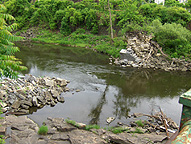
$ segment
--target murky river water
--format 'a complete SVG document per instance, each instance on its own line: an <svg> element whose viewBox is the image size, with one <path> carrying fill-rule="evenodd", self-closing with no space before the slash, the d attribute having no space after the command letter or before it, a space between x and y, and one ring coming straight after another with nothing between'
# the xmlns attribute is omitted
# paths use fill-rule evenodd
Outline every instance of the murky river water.
<svg viewBox="0 0 191 144"><path fill-rule="evenodd" d="M114 126L118 122L128 123L131 119L127 116L136 112L140 112L150 114L155 111L159 111L158 106L160 106L165 114L179 124L181 113L182 105L178 103L179 97L182 93L187 91L191 86L191 72L173 72L155 71L143 69L127 68L121 68L117 66L109 65L109 57L106 55L99 54L87 49L82 48L58 46L58 45L27 43L16 43L22 52L16 54L16 56L22 60L24 65L28 67L28 71L23 73L29 73L35 76L46 76L63 78L71 81L68 86L72 91L62 94L65 98L65 103L59 103L54 107L46 106L39 110L34 109L29 116L31 118L36 122L41 125L43 121L45 121L47 117L58 117L69 118L76 121L88 124L92 123L96 123L102 126L106 126L106 121L107 117L116 117L115 121L110 124ZM76 89L80 89L80 92L75 92Z"/></svg>

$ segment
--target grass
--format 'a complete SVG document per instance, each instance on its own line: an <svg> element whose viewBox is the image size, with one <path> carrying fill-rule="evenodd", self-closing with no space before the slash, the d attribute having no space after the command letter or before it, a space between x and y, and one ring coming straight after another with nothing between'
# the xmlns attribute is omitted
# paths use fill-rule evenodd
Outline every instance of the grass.
<svg viewBox="0 0 191 144"><path fill-rule="evenodd" d="M96 129L100 129L100 126L98 125L87 125L85 128L85 130Z"/></svg>
<svg viewBox="0 0 191 144"><path fill-rule="evenodd" d="M100 126L98 125L86 125L84 128L84 129L89 131L91 129L100 129ZM72 120L66 119L65 121L70 124L76 127L80 128L80 126L79 126L77 122L76 124L76 122Z"/></svg>
<svg viewBox="0 0 191 144"><path fill-rule="evenodd" d="M5 144L6 143L4 138L6 137L4 135L0 135L0 144ZM1 109L3 108L0 106L0 114L2 114L3 113ZM0 119L4 119L4 117L0 116ZM2 100L0 100L1 104L2 102ZM0 124L0 126L1 126L1 125Z"/></svg>
<svg viewBox="0 0 191 144"><path fill-rule="evenodd" d="M137 128L136 129L136 130L131 133L135 133L142 134L144 133L141 129Z"/></svg>
<svg viewBox="0 0 191 144"><path fill-rule="evenodd" d="M110 130L115 134L121 133L127 131L128 133L129 129L121 127L117 127Z"/></svg>
<svg viewBox="0 0 191 144"><path fill-rule="evenodd" d="M48 127L44 125L42 125L39 129L38 134L41 135L47 135L48 131Z"/></svg>
<svg viewBox="0 0 191 144"><path fill-rule="evenodd" d="M144 125L142 121L143 120L137 120L139 121L135 121L135 122L138 126L139 127L143 127Z"/></svg>
<svg viewBox="0 0 191 144"><path fill-rule="evenodd" d="M105 128L102 128L108 131L110 131L114 133L115 134L121 133L124 132L130 132L130 128L120 127L109 127ZM83 129L90 131L88 130L92 129L103 129L98 125L86 125ZM65 121L70 124L78 128L80 128L80 127L77 122L76 122L73 120L66 119ZM136 133L143 134L144 133L141 129L137 128L136 127L135 131L131 131L131 133Z"/></svg>
<svg viewBox="0 0 191 144"><path fill-rule="evenodd" d="M60 32L55 32L48 30L43 30L39 29L40 32L39 33L37 36L37 38L32 38L32 41L38 41L44 43L51 43L64 45L76 47L84 47L94 49L98 51L99 52L104 53L110 55L114 57L119 57L119 51L122 49L126 48L127 44L122 37L117 37L112 40L111 40L110 36L106 35L98 36L100 35L94 35L89 33L84 30L84 31L77 30L69 35L67 36L62 35Z"/></svg>
<svg viewBox="0 0 191 144"><path fill-rule="evenodd" d="M15 88L19 90L21 88L18 86Z"/></svg>
<svg viewBox="0 0 191 144"><path fill-rule="evenodd" d="M66 119L65 121L70 124L75 126L76 124L76 122L72 120Z"/></svg>

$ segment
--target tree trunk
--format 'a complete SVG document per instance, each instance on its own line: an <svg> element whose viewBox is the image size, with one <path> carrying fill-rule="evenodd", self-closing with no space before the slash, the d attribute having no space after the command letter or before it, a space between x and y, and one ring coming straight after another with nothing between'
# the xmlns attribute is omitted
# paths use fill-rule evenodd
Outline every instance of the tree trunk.
<svg viewBox="0 0 191 144"><path fill-rule="evenodd" d="M111 39L113 39L113 31L112 24L111 11L110 7L109 0L108 1L108 5L110 17L110 22L111 34Z"/></svg>

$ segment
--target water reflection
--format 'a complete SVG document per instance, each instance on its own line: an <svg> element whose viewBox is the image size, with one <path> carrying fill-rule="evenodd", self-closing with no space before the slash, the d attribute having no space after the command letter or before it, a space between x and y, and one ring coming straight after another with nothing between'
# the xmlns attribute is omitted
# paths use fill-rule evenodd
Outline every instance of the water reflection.
<svg viewBox="0 0 191 144"><path fill-rule="evenodd" d="M191 77L190 72L178 73L180 72L169 72L159 71L161 70L155 71L142 69L140 70L136 70L129 72L128 70L122 73L121 72L111 73L96 73L97 76L106 80L106 83L111 85L111 84L121 88L121 93L125 96L132 97L136 96L138 97L142 96L147 97L173 97L178 95L184 91L188 90L190 88L191 84Z"/></svg>
<svg viewBox="0 0 191 144"><path fill-rule="evenodd" d="M76 62L76 63L81 64L79 63L94 64L101 64L106 65L110 61L106 58L110 58L106 55L103 55L96 53L91 50L88 50L84 48L69 47L65 47L58 45L42 44L34 43L30 43L24 42L26 43L17 43L16 45L20 48L22 52L16 54L23 62L29 69L24 73L29 73L29 70L33 67L38 66L38 69L44 70L45 69L48 71L56 71L58 70L57 65L62 64L66 64L68 63L71 65ZM69 63L71 62L73 62L74 63Z"/></svg>
<svg viewBox="0 0 191 144"><path fill-rule="evenodd" d="M102 112L102 108L105 103L106 105L106 93L108 89L108 85L107 85L102 95L99 100L98 99L97 106L96 107L91 109L90 112L91 113L87 116L91 117L91 119L89 123L90 124L98 124L101 112Z"/></svg>
<svg viewBox="0 0 191 144"><path fill-rule="evenodd" d="M160 106L167 115L172 118L178 123L180 119L181 107L178 103L179 95L189 89L191 85L191 77L189 72L166 72L158 70L156 71L144 69L122 68L115 66L110 66L109 64L108 56L96 53L91 50L89 50L82 48L75 48L44 44L18 43L17 46L21 48L21 53L16 53L18 58L22 59L23 63L28 67L28 70L22 74L30 73L36 76L42 76L46 75L52 77L54 76L66 79L71 81L69 87L73 89L80 89L81 93L71 92L75 94L67 93L63 94L66 100L64 104L58 104L54 107L48 107L35 111L30 117L41 124L47 117L62 117L66 118L68 117L79 122L104 125L106 124L105 120L111 116L115 116L117 121L128 122L128 114L136 112L150 113L155 106Z"/></svg>
<svg viewBox="0 0 191 144"><path fill-rule="evenodd" d="M135 99L125 97L120 95L119 96L115 95L115 100L113 100L114 107L113 105L114 112L113 113L117 118L122 119L120 118L125 117L127 119L129 115L129 113L132 107L136 107L139 102L140 102L139 98L133 98Z"/></svg>

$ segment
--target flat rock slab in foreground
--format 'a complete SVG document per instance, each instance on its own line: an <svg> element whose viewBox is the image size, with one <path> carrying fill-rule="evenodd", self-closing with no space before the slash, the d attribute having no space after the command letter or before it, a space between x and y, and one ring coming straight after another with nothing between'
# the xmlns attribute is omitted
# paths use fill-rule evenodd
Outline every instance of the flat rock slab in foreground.
<svg viewBox="0 0 191 144"><path fill-rule="evenodd" d="M48 127L48 134L46 135L39 135L38 132L39 126L34 122L26 116L22 116L18 117L13 115L10 115L5 117L5 118L0 120L1 127L0 129L1 134L4 134L6 138L6 143L9 144L105 144L109 143L124 144L140 144L151 143L155 142L162 143L162 140L166 137L165 135L147 134L134 134L128 133L114 134L108 131L101 129L95 130L97 129L92 129L91 131L87 131L82 129L79 129L65 122L63 118L47 118L47 120L45 123Z"/></svg>

